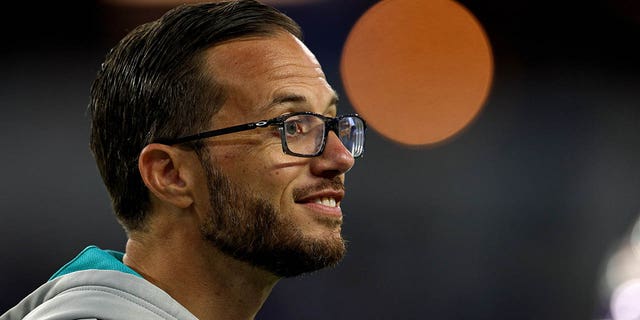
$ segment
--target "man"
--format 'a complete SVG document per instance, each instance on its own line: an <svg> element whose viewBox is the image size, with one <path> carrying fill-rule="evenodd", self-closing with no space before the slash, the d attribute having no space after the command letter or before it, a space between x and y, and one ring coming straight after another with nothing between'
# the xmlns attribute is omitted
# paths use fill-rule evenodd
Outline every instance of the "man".
<svg viewBox="0 0 640 320"><path fill-rule="evenodd" d="M327 82L320 65L300 40L299 26L280 12L251 0L181 6L165 14L162 18L134 29L109 53L93 85L89 107L92 121L91 147L118 217L128 236L125 254L90 246L50 278L52 279L3 315L0 319L253 319L278 280L334 265L344 256L345 248L341 233L342 213L339 205L344 196L344 176L364 150L365 122L356 115L337 116L336 95Z"/></svg>

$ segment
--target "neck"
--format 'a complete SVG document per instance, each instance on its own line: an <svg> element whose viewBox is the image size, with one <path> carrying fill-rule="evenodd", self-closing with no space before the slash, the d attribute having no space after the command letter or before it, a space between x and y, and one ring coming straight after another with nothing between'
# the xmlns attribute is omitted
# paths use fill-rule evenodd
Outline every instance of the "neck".
<svg viewBox="0 0 640 320"><path fill-rule="evenodd" d="M142 233L131 232L126 248L124 263L173 297L199 319L253 319L267 298L279 278L268 272L232 258L222 253L197 232L198 228L190 228L186 226L177 226L172 222L165 225L156 222L151 226L150 231Z"/></svg>

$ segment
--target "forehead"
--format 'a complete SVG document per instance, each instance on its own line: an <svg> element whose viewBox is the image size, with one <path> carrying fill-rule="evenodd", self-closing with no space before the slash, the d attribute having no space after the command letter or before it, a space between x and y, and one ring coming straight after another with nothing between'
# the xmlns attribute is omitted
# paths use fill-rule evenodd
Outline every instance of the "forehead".
<svg viewBox="0 0 640 320"><path fill-rule="evenodd" d="M269 36L245 38L227 42L209 49L206 54L208 70L227 93L228 100L225 106L234 104L245 114L259 111L275 104L279 101L295 101L310 105L335 104L335 93L329 85L318 61L306 46L294 36L288 33L282 32ZM297 98L288 100L288 96Z"/></svg>

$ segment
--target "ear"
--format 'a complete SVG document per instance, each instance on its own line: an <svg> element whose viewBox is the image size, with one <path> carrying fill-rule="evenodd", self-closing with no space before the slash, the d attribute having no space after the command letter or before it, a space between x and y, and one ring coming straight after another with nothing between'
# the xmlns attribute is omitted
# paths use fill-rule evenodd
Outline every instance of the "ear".
<svg viewBox="0 0 640 320"><path fill-rule="evenodd" d="M190 190L189 171L188 161L185 157L184 151L166 145L153 143L146 146L140 154L138 162L139 171L143 181L152 194L161 200L180 208L185 208L189 206L193 203L193 198Z"/></svg>

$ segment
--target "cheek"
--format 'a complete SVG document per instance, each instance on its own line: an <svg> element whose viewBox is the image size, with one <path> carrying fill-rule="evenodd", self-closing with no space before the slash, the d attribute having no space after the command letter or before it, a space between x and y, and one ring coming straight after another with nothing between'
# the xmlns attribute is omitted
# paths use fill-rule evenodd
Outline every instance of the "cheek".
<svg viewBox="0 0 640 320"><path fill-rule="evenodd" d="M275 201L279 201L281 205L285 205L291 201L292 194L296 179L298 175L296 168L287 167L287 168L274 169L266 173L265 178L265 192L269 193L271 198Z"/></svg>
<svg viewBox="0 0 640 320"><path fill-rule="evenodd" d="M271 190L283 190L287 188L291 181L288 177L286 170L278 169L269 171L268 168L265 168L265 174L264 176L265 182Z"/></svg>
<svg viewBox="0 0 640 320"><path fill-rule="evenodd" d="M264 199L267 199L275 205L284 201L290 201L293 187L295 186L295 181L302 175L301 171L305 163L303 158L293 158L284 154L279 143L274 143L250 150L244 150L240 153L236 148L231 152L221 152L217 159L220 164L220 169L236 184L254 194Z"/></svg>
<svg viewBox="0 0 640 320"><path fill-rule="evenodd" d="M259 163L234 160L225 169L230 170L225 172L235 183L251 192L264 198L272 199L279 198L279 194L287 188L293 178L293 174L291 174L289 168L278 168L267 163Z"/></svg>

